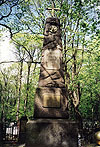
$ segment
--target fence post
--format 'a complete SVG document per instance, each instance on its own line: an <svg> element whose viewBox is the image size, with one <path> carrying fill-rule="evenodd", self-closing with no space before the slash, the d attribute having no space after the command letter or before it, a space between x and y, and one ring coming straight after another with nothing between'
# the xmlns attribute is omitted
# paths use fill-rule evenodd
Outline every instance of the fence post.
<svg viewBox="0 0 100 147"><path fill-rule="evenodd" d="M1 121L0 122L0 147L2 147L3 137L3 125Z"/></svg>
<svg viewBox="0 0 100 147"><path fill-rule="evenodd" d="M24 116L20 119L20 123L19 136L19 142L24 143L25 143L26 133L26 124L28 120L26 116Z"/></svg>

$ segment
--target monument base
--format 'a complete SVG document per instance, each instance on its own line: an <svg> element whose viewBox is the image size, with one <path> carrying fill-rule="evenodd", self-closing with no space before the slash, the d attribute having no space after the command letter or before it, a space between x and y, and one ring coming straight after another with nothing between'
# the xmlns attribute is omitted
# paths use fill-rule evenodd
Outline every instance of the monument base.
<svg viewBox="0 0 100 147"><path fill-rule="evenodd" d="M65 119L34 119L36 120L29 121L27 122L26 129L26 147L58 147L78 147L78 127L76 122L72 122Z"/></svg>

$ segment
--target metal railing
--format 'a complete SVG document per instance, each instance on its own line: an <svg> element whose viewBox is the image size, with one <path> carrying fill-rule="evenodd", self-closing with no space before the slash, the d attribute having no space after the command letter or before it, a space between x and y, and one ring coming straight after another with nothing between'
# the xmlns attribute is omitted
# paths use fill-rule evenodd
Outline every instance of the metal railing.
<svg viewBox="0 0 100 147"><path fill-rule="evenodd" d="M16 122L13 122L9 123L4 123L3 126L3 141L18 141L19 135L19 127Z"/></svg>

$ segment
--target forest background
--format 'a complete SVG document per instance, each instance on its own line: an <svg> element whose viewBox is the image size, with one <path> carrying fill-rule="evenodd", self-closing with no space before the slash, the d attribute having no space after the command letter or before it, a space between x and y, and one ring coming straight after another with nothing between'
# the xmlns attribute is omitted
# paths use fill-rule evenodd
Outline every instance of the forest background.
<svg viewBox="0 0 100 147"><path fill-rule="evenodd" d="M33 119L34 109L34 98L36 87L38 86L39 70L40 70L41 54L43 42L43 34L45 22L46 18L51 16L50 13L45 9L52 6L52 2L56 8L60 8L60 11L55 12L55 16L59 18L60 20L62 32L63 56L63 60L65 64L65 85L68 92L68 96L69 102L68 106L69 118L70 119L78 120L82 122L84 120L96 121L100 121L100 57L100 4L99 0L59 0L55 1L43 0L0 0L0 41L2 38L3 33L5 30L9 30L11 39L15 47L15 53L17 61L13 61L9 62L9 66L4 66L8 62L0 62L0 120L4 122L5 121L18 121L22 116L26 115L29 119Z"/></svg>

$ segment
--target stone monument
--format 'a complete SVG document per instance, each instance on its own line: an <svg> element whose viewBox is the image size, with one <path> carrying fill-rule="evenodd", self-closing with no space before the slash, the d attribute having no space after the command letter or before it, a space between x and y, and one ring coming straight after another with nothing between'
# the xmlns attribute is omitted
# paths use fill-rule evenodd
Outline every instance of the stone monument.
<svg viewBox="0 0 100 147"><path fill-rule="evenodd" d="M74 122L68 121L68 113L67 111L68 107L67 88L65 87L64 74L64 65L62 55L62 44L61 35L60 22L58 18L55 18L53 13L52 12L52 17L46 19L46 22L44 32L44 40L42 52L42 58L40 70L40 74L38 87L36 91L36 93L34 105L34 120L30 121L28 121L27 125L26 146L29 147L33 147L31 146L38 147L77 147L77 124ZM52 7L54 13L54 6L53 8Z"/></svg>
<svg viewBox="0 0 100 147"><path fill-rule="evenodd" d="M58 18L50 17L51 18L47 18L44 33L44 40L42 52L42 58L40 70L39 85L36 91L35 104L34 114L34 118L66 118L68 117L67 110L66 112L68 102L67 97L67 89L65 88L64 75L64 65L62 55L62 44L61 37L60 22Z"/></svg>

